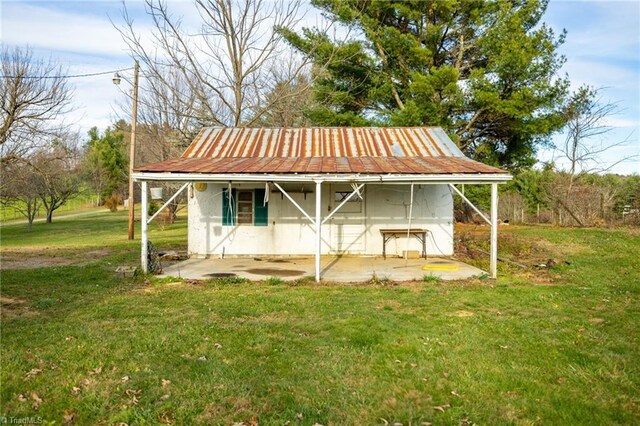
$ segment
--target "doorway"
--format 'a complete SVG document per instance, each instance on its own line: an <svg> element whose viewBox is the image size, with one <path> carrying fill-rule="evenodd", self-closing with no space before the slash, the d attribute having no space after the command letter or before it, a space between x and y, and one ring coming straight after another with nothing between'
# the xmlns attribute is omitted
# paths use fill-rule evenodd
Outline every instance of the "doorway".
<svg viewBox="0 0 640 426"><path fill-rule="evenodd" d="M331 252L334 254L362 254L365 250L365 204L364 200L365 196L365 188L360 191L362 198L355 195L348 201L334 214L330 220L331 240ZM330 205L332 209L339 205L352 193L353 189L350 185L331 184L330 189Z"/></svg>

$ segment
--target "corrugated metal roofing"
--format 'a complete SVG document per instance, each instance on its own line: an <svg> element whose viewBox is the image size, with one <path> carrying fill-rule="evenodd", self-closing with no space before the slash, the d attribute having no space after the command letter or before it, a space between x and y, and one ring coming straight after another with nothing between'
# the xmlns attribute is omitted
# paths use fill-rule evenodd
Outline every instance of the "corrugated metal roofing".
<svg viewBox="0 0 640 426"><path fill-rule="evenodd" d="M386 128L203 128L180 158L139 167L135 170L145 172L210 173L218 174L305 173L321 173L342 174L349 173L372 174L450 174L459 173L504 174L502 170L468 159L440 127Z"/></svg>
<svg viewBox="0 0 640 426"><path fill-rule="evenodd" d="M204 128L182 156L184 158L209 158L250 157L255 158L274 157L291 158L314 157L432 157L445 156L464 157L462 153L441 128L430 127L398 128L346 128Z"/></svg>

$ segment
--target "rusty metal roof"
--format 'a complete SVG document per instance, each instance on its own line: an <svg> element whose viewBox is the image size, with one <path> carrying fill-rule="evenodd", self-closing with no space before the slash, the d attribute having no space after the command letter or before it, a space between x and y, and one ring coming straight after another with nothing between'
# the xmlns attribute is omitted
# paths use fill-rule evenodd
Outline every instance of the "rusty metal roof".
<svg viewBox="0 0 640 426"><path fill-rule="evenodd" d="M502 170L468 159L442 129L437 127L390 128L223 128L216 127L203 129L180 158L135 168L142 172L240 174L281 173L327 173L338 174L349 173L372 174L452 174L456 173L505 174Z"/></svg>
<svg viewBox="0 0 640 426"><path fill-rule="evenodd" d="M183 155L182 158L277 157L292 158L315 157L427 157L448 156L463 157L462 153L441 128L430 127L408 128L343 128L204 128Z"/></svg>

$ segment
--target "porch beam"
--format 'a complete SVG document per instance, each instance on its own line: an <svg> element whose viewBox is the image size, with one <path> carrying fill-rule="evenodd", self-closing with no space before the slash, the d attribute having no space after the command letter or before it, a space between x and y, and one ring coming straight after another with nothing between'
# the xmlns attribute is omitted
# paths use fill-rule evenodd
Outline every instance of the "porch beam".
<svg viewBox="0 0 640 426"><path fill-rule="evenodd" d="M135 181L165 181L188 182L207 181L262 182L315 182L320 179L324 182L355 183L383 183L408 184L412 182L419 183L447 184L458 183L476 184L499 183L505 183L511 180L512 176L505 174L393 174L382 174L374 175L353 173L349 174L251 174L234 173L230 174L171 172L134 172L133 177Z"/></svg>
<svg viewBox="0 0 640 426"><path fill-rule="evenodd" d="M365 184L363 184L365 183L358 185L348 197L344 200L325 217L322 222L323 224L329 220L333 215L349 201L351 200L351 198L363 188Z"/></svg>
<svg viewBox="0 0 640 426"><path fill-rule="evenodd" d="M321 229L323 221L321 219L321 193L322 181L316 181L316 193L315 208L316 242L315 265L315 278L316 282L320 282L320 278L321 267L320 263L321 257L321 246L322 240Z"/></svg>
<svg viewBox="0 0 640 426"><path fill-rule="evenodd" d="M148 248L147 219L148 199L147 182L142 180L141 185L142 198L141 201L141 265L143 273L148 273Z"/></svg>
<svg viewBox="0 0 640 426"><path fill-rule="evenodd" d="M497 235L498 229L497 225L498 209L498 184L494 183L491 186L491 225L490 248L490 274L493 279L497 278Z"/></svg>
<svg viewBox="0 0 640 426"><path fill-rule="evenodd" d="M189 183L185 183L180 189L178 189L176 193L166 202L147 220L147 224L152 222L155 217L159 215L159 213L163 211L184 189L188 187Z"/></svg>
<svg viewBox="0 0 640 426"><path fill-rule="evenodd" d="M313 224L315 223L314 219L312 219L310 215L287 193L277 182L273 182L273 183L281 192L308 220Z"/></svg>
<svg viewBox="0 0 640 426"><path fill-rule="evenodd" d="M461 191L459 191L453 184L449 184L449 187L453 189L457 194L459 194L462 199L477 213L490 225L493 223L473 204ZM497 184L493 183L495 184L492 184L492 189L495 185L497 189Z"/></svg>

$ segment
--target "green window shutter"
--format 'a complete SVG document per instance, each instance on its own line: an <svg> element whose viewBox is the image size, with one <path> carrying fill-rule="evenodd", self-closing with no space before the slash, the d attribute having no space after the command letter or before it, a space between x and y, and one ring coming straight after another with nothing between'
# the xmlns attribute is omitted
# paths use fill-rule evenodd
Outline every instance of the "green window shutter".
<svg viewBox="0 0 640 426"><path fill-rule="evenodd" d="M268 203L264 203L265 189L254 189L254 226L268 226Z"/></svg>
<svg viewBox="0 0 640 426"><path fill-rule="evenodd" d="M231 195L231 199L232 203L230 209L230 205L229 194L228 189L224 189L222 195L223 199L222 208L222 226L231 226L235 225L236 219L236 208L237 204L236 199L236 190L232 189Z"/></svg>

